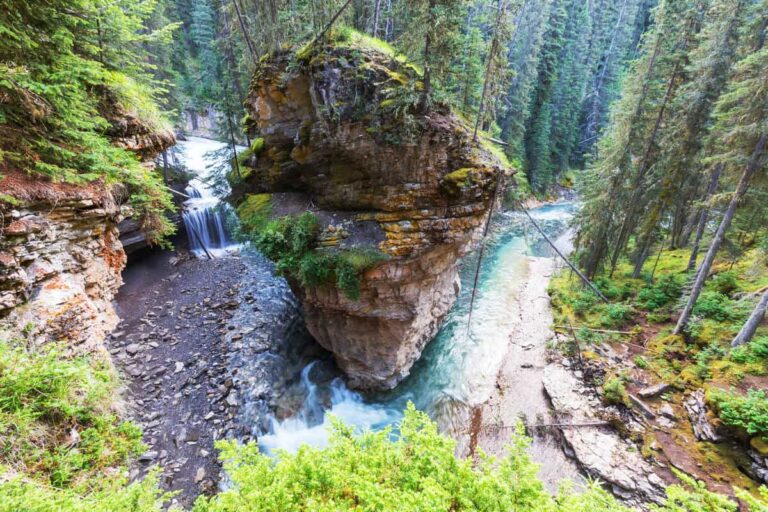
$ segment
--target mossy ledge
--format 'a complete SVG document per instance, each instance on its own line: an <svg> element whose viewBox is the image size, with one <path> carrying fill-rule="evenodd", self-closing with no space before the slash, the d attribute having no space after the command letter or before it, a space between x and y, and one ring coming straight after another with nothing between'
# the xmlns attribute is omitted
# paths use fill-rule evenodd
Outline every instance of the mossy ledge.
<svg viewBox="0 0 768 512"><path fill-rule="evenodd" d="M284 274L302 302L308 327L320 344L332 351L354 387L373 389L391 388L406 376L428 341L433 338L458 294L458 263L477 237L494 199L498 181L508 178L512 171L508 163L481 144L474 143L469 125L444 105L434 104L427 114L418 107L423 84L420 69L382 43L354 32L342 31L320 44L294 51L281 51L263 58L256 69L246 103L251 137L264 142L244 160L243 180L233 183L233 195L246 232Z"/></svg>

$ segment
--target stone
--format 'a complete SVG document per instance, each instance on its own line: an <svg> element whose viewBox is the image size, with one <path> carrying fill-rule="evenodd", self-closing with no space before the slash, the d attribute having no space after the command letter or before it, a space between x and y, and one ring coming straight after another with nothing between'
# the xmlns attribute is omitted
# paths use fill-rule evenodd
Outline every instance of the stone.
<svg viewBox="0 0 768 512"><path fill-rule="evenodd" d="M138 460L141 462L145 463L153 461L158 458L158 452L156 451L148 451L139 456Z"/></svg>
<svg viewBox="0 0 768 512"><path fill-rule="evenodd" d="M125 349L128 354L132 356L136 355L137 353L141 351L141 345L140 345L136 343L132 343L127 346L126 347Z"/></svg>
<svg viewBox="0 0 768 512"><path fill-rule="evenodd" d="M676 415L674 410L670 404L663 404L659 409L659 414L671 420L677 420Z"/></svg>
<svg viewBox="0 0 768 512"><path fill-rule="evenodd" d="M638 395L643 398L650 398L658 396L669 390L672 387L668 384L663 382L642 389L638 391Z"/></svg>
<svg viewBox="0 0 768 512"><path fill-rule="evenodd" d="M705 394L703 389L698 389L689 395L689 397L682 403L688 414L696 438L701 441L706 441L718 443L725 439L720 435L710 421L707 414L707 409L705 401Z"/></svg>
<svg viewBox="0 0 768 512"><path fill-rule="evenodd" d="M427 343L433 339L458 296L460 285L458 275L459 261L479 238L499 182L511 173L491 152L472 142L472 129L446 108L436 108L427 116L414 114L422 128L405 144L393 142L397 135L381 133L402 124L358 116L352 105L377 105L386 99L392 72L414 82L420 79L412 69L378 51L326 46L328 55L314 55L311 66L282 52L263 59L256 70L252 87L245 103L254 130L263 138L263 150L246 164L252 167L245 181L232 189L235 202L246 200L248 194L268 193L281 215L304 212L310 203L320 221L319 246L380 252L383 257L360 275L360 295L350 299L335 286L304 286L289 275L288 282L302 303L307 328L320 345L332 352L352 387L363 389L390 389L407 376ZM348 67L341 63L354 61L360 64Z"/></svg>
<svg viewBox="0 0 768 512"><path fill-rule="evenodd" d="M202 482L205 478L206 472L204 467L201 467L197 469L195 476L195 482L198 483Z"/></svg>

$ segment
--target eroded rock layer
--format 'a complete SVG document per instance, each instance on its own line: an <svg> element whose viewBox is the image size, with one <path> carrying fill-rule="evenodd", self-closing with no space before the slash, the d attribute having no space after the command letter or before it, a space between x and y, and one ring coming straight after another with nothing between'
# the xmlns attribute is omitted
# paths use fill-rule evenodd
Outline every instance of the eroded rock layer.
<svg viewBox="0 0 768 512"><path fill-rule="evenodd" d="M82 354L103 350L103 336L115 327L118 319L111 302L122 282L121 274L126 262L126 255L120 239L119 223L133 212L121 203L130 193L120 185L107 185L99 180L83 185L54 182L11 169L3 169L0 175L0 234L0 336L4 339L23 338L38 343L61 340ZM114 140L117 145L131 149L151 165L150 159L176 141L171 132L155 132L140 126L134 117L125 121L133 128L121 130Z"/></svg>
<svg viewBox="0 0 768 512"><path fill-rule="evenodd" d="M351 299L334 286L306 286L293 276L287 277L302 302L308 328L321 345L331 351L354 387L372 389L392 388L405 377L428 341L433 338L459 293L458 263L484 223L497 189L497 182L508 170L478 143L474 143L468 127L445 107L435 106L424 116L417 104L423 85L418 71L398 57L351 42L318 47L311 52L283 53L266 58L257 69L246 104L254 142L243 182L235 186L235 201L245 201L251 193L271 193L273 216L311 210L321 221L320 245L325 252L375 249L386 257L361 275L359 298Z"/></svg>

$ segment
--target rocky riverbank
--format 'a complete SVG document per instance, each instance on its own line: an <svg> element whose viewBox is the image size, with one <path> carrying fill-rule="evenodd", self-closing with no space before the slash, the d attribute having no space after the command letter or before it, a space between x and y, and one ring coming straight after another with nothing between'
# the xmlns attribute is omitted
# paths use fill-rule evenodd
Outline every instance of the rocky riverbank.
<svg viewBox="0 0 768 512"><path fill-rule="evenodd" d="M221 476L214 441L226 438L235 438L246 441L266 431L280 398L298 378L300 368L310 360L328 356L309 337L298 314L297 302L284 280L274 276L271 264L257 255L237 255L213 260L180 258L176 253L165 251L152 253L129 266L124 273L125 284L116 298L121 321L108 340L109 350L128 387L125 397L130 407L129 415L143 427L147 450L136 462L131 474L135 479L158 465L162 473L161 484L166 490L179 492L176 503L189 508L199 493L211 493L216 490Z"/></svg>

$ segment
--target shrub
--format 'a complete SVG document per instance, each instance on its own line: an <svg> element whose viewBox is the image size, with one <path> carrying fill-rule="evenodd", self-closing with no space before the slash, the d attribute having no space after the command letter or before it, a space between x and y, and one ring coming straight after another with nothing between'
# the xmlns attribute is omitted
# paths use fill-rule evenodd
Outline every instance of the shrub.
<svg viewBox="0 0 768 512"><path fill-rule="evenodd" d="M319 233L319 221L315 215L306 212L298 216L287 216L267 222L255 239L255 245L263 254L275 262L278 271L295 277L304 286L310 287L336 285L349 300L358 300L360 295L360 274L385 259L385 255L375 250L337 250L317 247L317 237Z"/></svg>
<svg viewBox="0 0 768 512"><path fill-rule="evenodd" d="M591 311L597 302L598 299L592 291L582 290L575 294L572 298L569 298L565 301L573 308L574 314L583 315Z"/></svg>
<svg viewBox="0 0 768 512"><path fill-rule="evenodd" d="M160 512L164 509L163 504L171 497L159 492L156 473L152 472L141 481L125 486L124 482L116 482L108 487L82 496L69 490L51 488L32 482L26 481L19 477L0 481L0 512L20 512L24 511L45 512Z"/></svg>
<svg viewBox="0 0 768 512"><path fill-rule="evenodd" d="M730 296L737 288L736 273L733 271L727 271L718 274L712 278L708 286L715 291L727 296Z"/></svg>
<svg viewBox="0 0 768 512"><path fill-rule="evenodd" d="M227 473L234 483L227 490L211 498L201 497L196 504L194 512L277 511L289 512L304 510L331 511L359 510L382 511L515 511L548 512L584 511L599 512L630 512L596 484L589 484L581 495L564 488L556 498L552 497L537 477L537 468L526 451L530 441L522 435L522 425L511 439L506 457L499 461L482 457L478 460L456 458L455 441L439 433L436 425L423 413L416 411L411 404L397 430L356 433L353 428L335 421L328 448L301 447L296 454L282 453L277 461L260 453L256 444L240 445L232 441L219 443Z"/></svg>
<svg viewBox="0 0 768 512"><path fill-rule="evenodd" d="M615 405L623 405L627 407L631 407L631 402L625 387L624 379L620 377L615 377L610 379L603 384L603 401L608 404Z"/></svg>
<svg viewBox="0 0 768 512"><path fill-rule="evenodd" d="M701 294L694 307L693 312L697 315L706 318L708 318L722 322L731 320L735 314L733 310L732 302L727 296L720 292L714 291L706 291Z"/></svg>
<svg viewBox="0 0 768 512"><path fill-rule="evenodd" d="M642 289L638 295L638 303L641 308L651 311L657 310L665 306L679 297L682 291L683 281L681 277L675 274L667 274L662 276L653 284Z"/></svg>
<svg viewBox="0 0 768 512"><path fill-rule="evenodd" d="M622 325L628 322L631 318L634 311L632 307L626 304L609 304L601 306L602 313L600 317L600 322L603 327L614 327Z"/></svg>
<svg viewBox="0 0 768 512"><path fill-rule="evenodd" d="M746 395L725 392L720 390L714 390L710 393L709 400L714 403L718 417L727 425L740 428L752 436L760 436L768 440L768 396L764 390L750 389Z"/></svg>
<svg viewBox="0 0 768 512"><path fill-rule="evenodd" d="M10 462L15 470L29 473L59 487L65 486L76 480L84 480L109 468L123 464L131 454L139 453L142 449L140 429L131 423L121 421L109 411L117 383L110 370L87 358L67 358L55 347L31 350L5 342L0 342L0 458ZM64 442L72 445L64 448Z"/></svg>

